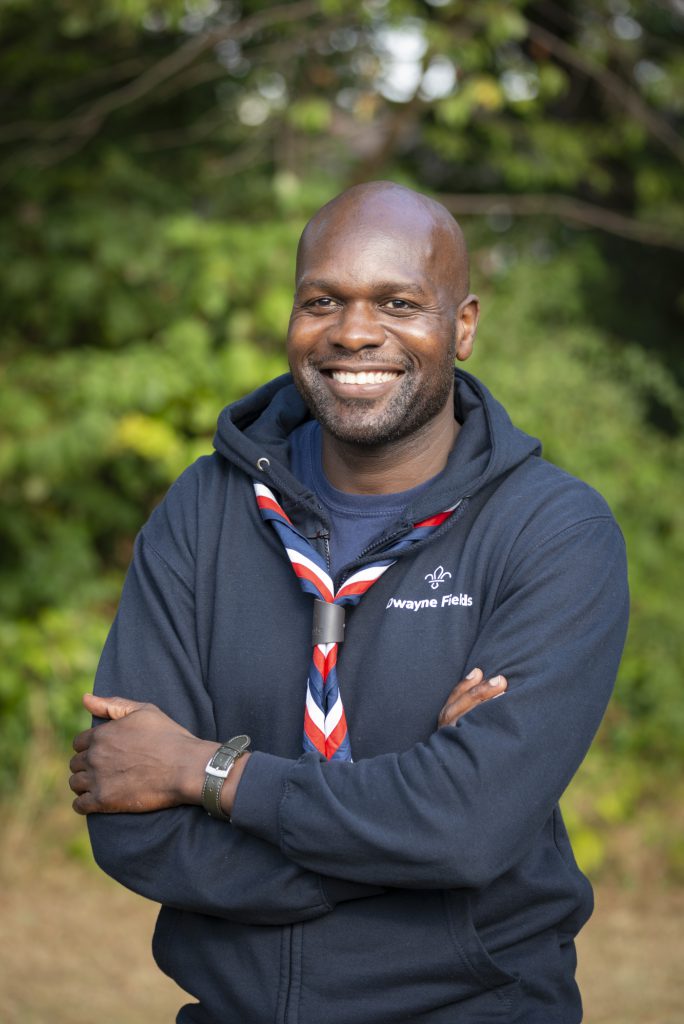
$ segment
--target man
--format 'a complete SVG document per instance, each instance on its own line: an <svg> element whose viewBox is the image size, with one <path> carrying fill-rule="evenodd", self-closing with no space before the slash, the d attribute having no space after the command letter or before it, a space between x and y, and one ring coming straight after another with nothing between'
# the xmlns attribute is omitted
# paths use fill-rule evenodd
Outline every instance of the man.
<svg viewBox="0 0 684 1024"><path fill-rule="evenodd" d="M163 904L153 942L159 966L200 1001L180 1010L179 1022L326 1024L574 1024L581 1020L573 938L592 910L591 886L576 867L557 804L598 728L615 676L626 629L627 603L623 542L606 504L594 491L541 459L538 442L514 428L503 409L476 379L452 367L471 354L480 304L468 290L467 255L460 230L440 204L388 182L353 187L317 212L300 240L287 350L292 371L222 412L214 453L184 472L142 531L88 709L107 722L76 737L71 786L88 821L97 863L125 885Z"/></svg>

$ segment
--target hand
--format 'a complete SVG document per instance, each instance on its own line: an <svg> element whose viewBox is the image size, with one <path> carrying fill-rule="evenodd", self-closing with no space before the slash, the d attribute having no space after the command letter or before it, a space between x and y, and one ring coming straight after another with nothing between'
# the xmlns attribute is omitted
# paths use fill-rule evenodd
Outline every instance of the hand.
<svg viewBox="0 0 684 1024"><path fill-rule="evenodd" d="M70 763L72 774L68 785L78 795L71 806L80 814L154 811L186 803L200 803L205 765L218 748L216 742L200 740L171 719L153 704L141 703L118 697L97 697L86 693L82 702L93 715L110 721L82 732L75 739L73 745L76 752Z"/></svg>
<svg viewBox="0 0 684 1024"><path fill-rule="evenodd" d="M461 717L480 704L504 693L507 687L507 680L501 675L486 680L481 669L477 668L471 671L466 678L458 682L450 694L438 717L438 728L449 725L454 726Z"/></svg>

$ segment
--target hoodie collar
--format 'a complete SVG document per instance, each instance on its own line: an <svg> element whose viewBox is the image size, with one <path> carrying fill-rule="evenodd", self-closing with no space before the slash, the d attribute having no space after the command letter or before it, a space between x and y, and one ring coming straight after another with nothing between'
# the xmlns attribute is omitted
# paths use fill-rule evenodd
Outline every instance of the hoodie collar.
<svg viewBox="0 0 684 1024"><path fill-rule="evenodd" d="M460 370L456 370L455 414L462 426L445 468L433 485L420 495L413 506L405 510L405 522L411 523L473 495L529 457L541 453L540 441L515 428L503 407L477 378ZM320 510L315 498L290 472L289 438L294 429L311 417L310 413L294 385L290 374L284 374L225 408L219 418L214 443L217 452L239 468L251 479L261 481L278 492L286 505L302 504L314 513Z"/></svg>

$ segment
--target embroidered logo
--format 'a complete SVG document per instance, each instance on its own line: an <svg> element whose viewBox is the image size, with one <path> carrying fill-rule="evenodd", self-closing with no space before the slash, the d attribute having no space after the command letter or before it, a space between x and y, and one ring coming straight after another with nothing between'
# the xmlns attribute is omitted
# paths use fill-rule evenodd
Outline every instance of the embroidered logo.
<svg viewBox="0 0 684 1024"><path fill-rule="evenodd" d="M428 573L424 578L429 582L431 589L436 590L447 578L451 578L452 574L448 571L444 570L443 566L439 565L432 573Z"/></svg>

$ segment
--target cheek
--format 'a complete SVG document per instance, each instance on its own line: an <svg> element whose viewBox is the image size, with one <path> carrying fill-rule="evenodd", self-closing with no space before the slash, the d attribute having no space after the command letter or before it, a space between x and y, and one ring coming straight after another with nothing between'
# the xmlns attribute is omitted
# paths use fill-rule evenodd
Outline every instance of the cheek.
<svg viewBox="0 0 684 1024"><path fill-rule="evenodd" d="M388 325L388 330L395 340L422 361L435 363L446 357L449 351L454 348L455 338L453 327L442 318L434 317L420 317L415 319L409 318Z"/></svg>
<svg viewBox="0 0 684 1024"><path fill-rule="evenodd" d="M403 344L421 370L432 371L444 365L453 363L455 356L455 339L435 329L434 333L417 332L413 334L404 331L403 338Z"/></svg>
<svg viewBox="0 0 684 1024"><path fill-rule="evenodd" d="M286 343L286 353L290 362L297 362L304 358L316 344L320 335L320 326L314 321L309 320L305 321L291 320L289 325Z"/></svg>
<svg viewBox="0 0 684 1024"><path fill-rule="evenodd" d="M296 372L301 362L301 351L299 345L288 337L285 350L287 359L292 372Z"/></svg>

